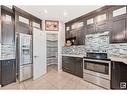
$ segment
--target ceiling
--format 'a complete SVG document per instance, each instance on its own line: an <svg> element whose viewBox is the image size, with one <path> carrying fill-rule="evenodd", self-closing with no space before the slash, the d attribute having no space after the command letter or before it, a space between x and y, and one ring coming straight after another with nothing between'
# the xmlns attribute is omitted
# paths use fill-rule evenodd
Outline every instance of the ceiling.
<svg viewBox="0 0 127 95"><path fill-rule="evenodd" d="M99 8L103 6L86 5L82 6L43 6L35 5L37 6L31 5L19 5L21 6L16 6L18 7L35 16L43 20L59 20L63 22L67 22L80 16L90 12Z"/></svg>

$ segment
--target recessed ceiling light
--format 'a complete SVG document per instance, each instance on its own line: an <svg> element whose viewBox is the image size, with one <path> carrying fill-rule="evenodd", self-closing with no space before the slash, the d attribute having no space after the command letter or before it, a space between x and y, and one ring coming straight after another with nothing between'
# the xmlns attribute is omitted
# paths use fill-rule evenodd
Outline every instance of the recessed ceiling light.
<svg viewBox="0 0 127 95"><path fill-rule="evenodd" d="M65 17L66 16L69 14L66 12L63 13Z"/></svg>
<svg viewBox="0 0 127 95"><path fill-rule="evenodd" d="M49 12L45 9L44 8L44 13L47 14Z"/></svg>

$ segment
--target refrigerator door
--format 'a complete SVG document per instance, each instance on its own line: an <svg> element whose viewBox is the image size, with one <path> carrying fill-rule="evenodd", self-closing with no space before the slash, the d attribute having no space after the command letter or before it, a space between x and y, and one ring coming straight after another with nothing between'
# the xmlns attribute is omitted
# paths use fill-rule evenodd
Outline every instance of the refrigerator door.
<svg viewBox="0 0 127 95"><path fill-rule="evenodd" d="M20 75L19 80L20 82L30 78L32 78L32 64L26 64L28 65L20 66Z"/></svg>
<svg viewBox="0 0 127 95"><path fill-rule="evenodd" d="M20 33L19 36L20 34L19 39L19 48L20 52L19 50L20 57L19 55L20 59L19 57L20 61L20 65L28 64L32 63L32 51L31 53L32 49L32 40L31 35Z"/></svg>
<svg viewBox="0 0 127 95"><path fill-rule="evenodd" d="M32 39L31 35L20 33L18 39L18 69L19 67L18 77L20 82L30 78L32 77Z"/></svg>

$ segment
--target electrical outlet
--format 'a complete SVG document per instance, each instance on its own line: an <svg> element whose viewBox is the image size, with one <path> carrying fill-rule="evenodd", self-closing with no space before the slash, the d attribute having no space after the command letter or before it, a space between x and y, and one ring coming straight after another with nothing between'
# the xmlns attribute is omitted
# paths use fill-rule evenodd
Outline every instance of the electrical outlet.
<svg viewBox="0 0 127 95"><path fill-rule="evenodd" d="M126 88L126 82L120 82L120 88Z"/></svg>

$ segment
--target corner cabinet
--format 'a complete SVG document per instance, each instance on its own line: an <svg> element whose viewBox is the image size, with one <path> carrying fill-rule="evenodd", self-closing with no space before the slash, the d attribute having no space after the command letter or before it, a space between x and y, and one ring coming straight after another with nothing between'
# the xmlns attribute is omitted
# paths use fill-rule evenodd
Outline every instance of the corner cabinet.
<svg viewBox="0 0 127 95"><path fill-rule="evenodd" d="M62 59L62 67L63 71L70 73L79 77L83 78L83 58L77 57L63 56Z"/></svg>

